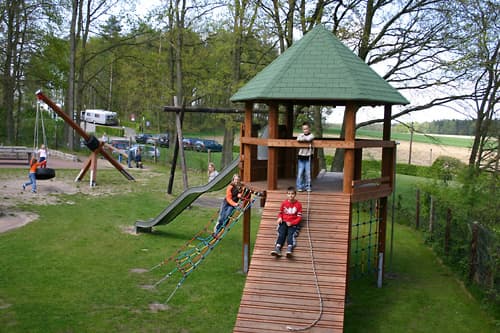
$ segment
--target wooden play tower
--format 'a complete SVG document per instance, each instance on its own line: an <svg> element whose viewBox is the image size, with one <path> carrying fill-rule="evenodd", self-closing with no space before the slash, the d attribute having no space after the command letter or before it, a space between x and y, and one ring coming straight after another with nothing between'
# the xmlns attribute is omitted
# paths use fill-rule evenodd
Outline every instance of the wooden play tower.
<svg viewBox="0 0 500 333"><path fill-rule="evenodd" d="M380 270L383 272L387 215L387 197L393 192L396 143L390 140L392 106L408 104L406 99L320 24L292 46L232 96L231 102L244 103L244 123L241 130L241 170L242 181L267 193L263 214L250 262L250 211L245 213L243 232L243 268L248 274L235 326L234 332L281 332L300 329L306 332L342 332L348 275L352 206L355 202L377 199L380 218L377 249ZM297 149L305 145L296 141L293 130L302 124L294 124L294 110L302 106L344 107L344 138L316 138L312 144L314 148L340 149L344 151L343 171L339 177L317 169L317 155L313 161L313 193L299 193L298 198L303 204L305 221L292 259L271 257L268 252L274 247L276 220L280 202L285 199L286 187L295 184L296 159ZM383 136L381 140L356 139L356 111L363 106L382 106L384 110ZM361 171L363 152L366 148L380 148L382 159L380 174L376 179L362 179ZM254 121L254 110L267 109L268 137L259 137ZM267 159L258 159L258 148L267 147Z"/></svg>

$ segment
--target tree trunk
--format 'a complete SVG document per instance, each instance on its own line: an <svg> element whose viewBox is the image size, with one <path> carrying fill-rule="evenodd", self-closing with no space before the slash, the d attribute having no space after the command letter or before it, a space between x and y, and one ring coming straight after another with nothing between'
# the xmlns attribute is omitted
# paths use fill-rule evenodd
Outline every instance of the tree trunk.
<svg viewBox="0 0 500 333"><path fill-rule="evenodd" d="M20 2L16 0L7 2L6 19L7 22L6 41L4 52L3 75L1 92L3 93L1 109L5 112L5 121L1 123L4 128L1 132L6 132L6 142L10 144L15 142L14 133L14 113L15 79L12 67L15 59L18 41L17 35L20 29L18 20L20 13Z"/></svg>

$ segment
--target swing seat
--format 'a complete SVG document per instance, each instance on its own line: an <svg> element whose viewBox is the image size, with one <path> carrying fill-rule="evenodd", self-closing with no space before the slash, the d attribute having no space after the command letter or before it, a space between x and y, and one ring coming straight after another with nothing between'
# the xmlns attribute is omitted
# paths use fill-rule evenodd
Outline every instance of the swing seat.
<svg viewBox="0 0 500 333"><path fill-rule="evenodd" d="M51 179L55 177L55 170L51 168L37 168L36 173L36 179L39 180L46 180Z"/></svg>

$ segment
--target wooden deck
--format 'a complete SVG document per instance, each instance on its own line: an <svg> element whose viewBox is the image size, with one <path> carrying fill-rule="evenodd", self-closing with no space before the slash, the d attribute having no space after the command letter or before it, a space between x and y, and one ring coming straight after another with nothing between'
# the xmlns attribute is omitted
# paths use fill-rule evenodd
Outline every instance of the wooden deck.
<svg viewBox="0 0 500 333"><path fill-rule="evenodd" d="M303 204L304 214L303 226L298 238L293 258L276 258L270 255L276 238L276 220L280 204L286 198L284 190L267 192L267 198L262 217L234 330L239 333L286 332L288 326L295 328L307 327L319 318L317 324L303 332L343 332L345 298L349 226L350 216L350 196L340 193L317 191L318 187L313 187L313 193L300 192L297 197ZM319 280L319 294L316 287L315 274ZM320 294L323 301L321 312ZM314 269L312 264L314 256ZM311 246L309 240L310 233Z"/></svg>
<svg viewBox="0 0 500 333"><path fill-rule="evenodd" d="M343 178L343 173L339 172L330 172L322 171L312 180L311 185L313 192L342 192ZM281 191L283 200L286 199L286 191L289 186L296 186L296 178L279 178L277 185L277 191ZM267 191L267 181L257 181L255 182L245 183L251 187L261 191Z"/></svg>

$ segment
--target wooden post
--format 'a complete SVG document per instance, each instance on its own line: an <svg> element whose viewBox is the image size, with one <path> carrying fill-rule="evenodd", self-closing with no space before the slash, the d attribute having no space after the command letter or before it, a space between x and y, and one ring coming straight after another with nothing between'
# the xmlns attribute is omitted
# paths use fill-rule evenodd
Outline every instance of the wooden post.
<svg viewBox="0 0 500 333"><path fill-rule="evenodd" d="M420 191L418 188L416 191L416 201L415 224L415 228L418 229L419 229L420 213Z"/></svg>
<svg viewBox="0 0 500 333"><path fill-rule="evenodd" d="M277 190L278 165L278 148L274 147L269 147L268 152L268 159L267 180L268 190ZM278 139L278 105L273 103L269 105L269 139Z"/></svg>
<svg viewBox="0 0 500 333"><path fill-rule="evenodd" d="M286 168L286 172L283 177L295 177L297 173L297 153L296 149L287 149L286 152L284 162L290 166ZM294 121L294 104L287 104L286 109L284 122L286 126L286 134L285 138L289 139L293 139Z"/></svg>
<svg viewBox="0 0 500 333"><path fill-rule="evenodd" d="M475 273L476 275L477 259L478 237L479 229L479 225L477 221L475 221L472 225L472 235L470 247L470 253L469 274L468 279L469 283L472 283L474 279Z"/></svg>
<svg viewBox="0 0 500 333"><path fill-rule="evenodd" d="M180 160L182 169L184 190L188 190L187 168L184 149L183 148L183 140L182 125L182 121L184 114L184 105L183 103L181 113L176 112L176 124L177 136L178 144L180 155Z"/></svg>
<svg viewBox="0 0 500 333"><path fill-rule="evenodd" d="M360 180L362 176L362 149L355 149L354 152L354 180Z"/></svg>
<svg viewBox="0 0 500 333"><path fill-rule="evenodd" d="M246 209L243 215L243 232L242 255L242 269L244 274L248 273L250 258L250 246L251 218L251 209Z"/></svg>
<svg viewBox="0 0 500 333"><path fill-rule="evenodd" d="M242 150L240 150L240 155L243 154L243 156L240 156L240 160L243 160L243 179L242 177L243 182L249 182L253 179L251 179L252 163L251 165L252 157L252 152L251 145L244 144ZM245 102L245 113L244 128L243 132L245 137L252 137L252 121L253 107L253 103L249 102Z"/></svg>
<svg viewBox="0 0 500 333"><path fill-rule="evenodd" d="M343 170L344 174L343 185L343 193L352 193L352 181L354 180L355 164L355 154L354 149L345 149L344 156L344 165ZM357 105L351 103L346 106L344 118L345 132L345 141L354 144L355 140L355 133L356 117Z"/></svg>
<svg viewBox="0 0 500 333"><path fill-rule="evenodd" d="M384 273L385 254L386 238L387 213L387 197L379 198L378 216L379 214L379 227L378 234L379 232L378 243L378 254L377 258L378 258L377 266L379 270L378 273L379 278L378 279L378 285L379 289L382 286Z"/></svg>
<svg viewBox="0 0 500 333"><path fill-rule="evenodd" d="M432 195L430 197L429 220L429 233L432 240L433 229L434 221L434 201Z"/></svg>
<svg viewBox="0 0 500 333"><path fill-rule="evenodd" d="M412 122L410 130L410 136L409 153L408 162L409 166L411 164L412 152L413 137L414 131L413 122Z"/></svg>
<svg viewBox="0 0 500 333"><path fill-rule="evenodd" d="M242 252L242 270L244 274L248 273L249 264L250 260L250 250L251 242L250 244L251 222L251 210L249 209L244 212L243 219ZM244 145L242 152L240 150L240 161L241 159L241 153L243 152L244 156L243 170L239 170L242 175L242 179L243 183L251 181L251 145ZM247 102L245 105L245 111L244 136L247 137L252 137L252 123L253 103Z"/></svg>
<svg viewBox="0 0 500 333"><path fill-rule="evenodd" d="M392 190L394 191L395 179L394 181L395 173L395 167L396 151L395 147L382 147L382 152L381 173L382 177L390 176L390 182ZM391 137L391 105L385 105L384 112L383 137L381 138L385 141L390 141Z"/></svg>
<svg viewBox="0 0 500 333"><path fill-rule="evenodd" d="M97 164L97 154L94 152L92 152L91 155L90 175L90 187L92 187L96 186L96 182Z"/></svg>
<svg viewBox="0 0 500 333"><path fill-rule="evenodd" d="M451 209L449 208L447 209L446 222L445 232L444 247L444 251L446 256L450 255L449 254L450 247L451 229L451 224L452 216Z"/></svg>

